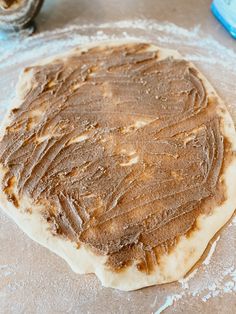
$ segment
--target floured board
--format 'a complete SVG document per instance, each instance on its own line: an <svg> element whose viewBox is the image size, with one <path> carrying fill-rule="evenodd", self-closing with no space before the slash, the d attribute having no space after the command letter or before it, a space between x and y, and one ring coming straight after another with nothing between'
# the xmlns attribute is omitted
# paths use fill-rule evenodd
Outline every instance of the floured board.
<svg viewBox="0 0 236 314"><path fill-rule="evenodd" d="M224 302L234 302L233 294L235 290L234 274L235 270L235 246L235 225L233 221L217 241L217 251L213 253L214 245L204 264L197 271L197 275L192 274L190 280L165 286L146 289L132 293L123 293L101 288L94 276L75 276L62 261L30 241L1 213L1 219L4 223L0 234L3 245L1 251L0 259L2 280L0 300L7 311L11 308L15 311L22 309L26 312L36 308L34 304L36 299L38 311L49 312L54 305L53 311L72 311L80 310L100 313L104 312L104 308L115 313L124 312L129 308L130 312L157 312L163 309L171 310L170 306L174 304L175 309L180 310L182 306L186 309L186 303L197 306L199 311L214 308L217 301L224 295ZM131 39L151 41L158 45L163 45L170 48L177 48L186 59L193 60L209 78L220 94L230 105L229 109L234 117L235 99L233 93L234 74L230 70L235 55L233 51L225 48L212 39L202 39L197 31L190 32L175 26L138 22L131 28L133 24L128 22L112 24L98 27L71 27L70 32L70 38L65 30L54 33L49 33L39 38L32 38L18 44L17 50L21 52L20 58L14 57L14 50L6 49L1 56L2 60L1 67L1 83L4 91L1 95L1 103L2 113L4 113L15 86L18 74L15 69L19 70L40 58L48 56L58 51L58 49L65 50L73 46L93 40L111 40L111 35L115 29L116 39L123 38L123 32L126 31L126 37ZM216 48L230 57L227 60L219 54L215 55ZM32 285L31 294L26 293L28 284ZM16 301L13 306L11 297L13 293ZM111 304L107 304L107 299L112 299ZM180 43L184 43L183 48L179 49ZM221 256L226 256L223 264ZM158 42L157 35L161 36ZM34 57L37 50L37 58ZM17 238L17 246L14 242Z"/></svg>

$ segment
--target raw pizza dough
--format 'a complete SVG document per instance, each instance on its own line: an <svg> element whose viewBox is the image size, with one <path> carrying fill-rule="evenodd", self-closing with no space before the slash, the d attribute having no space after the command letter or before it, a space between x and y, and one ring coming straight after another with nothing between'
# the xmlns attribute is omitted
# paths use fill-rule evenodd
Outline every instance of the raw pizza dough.
<svg viewBox="0 0 236 314"><path fill-rule="evenodd" d="M139 255L132 255L132 258L118 268L116 263L123 261L121 257L112 264L109 259L109 254L116 256L118 248L128 247L125 254L129 254L135 245L139 245L141 233L134 233L137 238L132 238L133 234L124 240L120 237L118 244L108 240L102 238L103 228L93 233L82 231L76 242L73 237L76 232L73 230L67 234L61 229L60 222L55 222L57 215L47 216L47 200L38 202L30 194L30 190L22 194L18 185L18 176L8 178L8 186L6 186L6 176L10 167L14 167L13 163L6 163L12 153L10 149L4 151L4 136L9 132L15 132L23 126L20 124L11 128L14 123L14 118L27 98L37 87L34 75L34 68L43 67L47 72L44 77L50 77L50 67L60 61L70 58L84 56L89 51L98 49L99 54L103 56L105 49L116 49L125 49L124 58L128 55L126 49L131 49L133 54L139 58L139 53L151 53L150 58L154 58L156 62L163 62L163 66L168 66L169 62L175 64L175 60L182 60L181 56L176 51L164 49L149 44L121 43L116 43L100 45L95 48L91 46L78 49L52 59L45 60L25 70L20 78L17 90L18 94L2 127L0 141L0 158L5 154L5 159L1 158L0 171L0 180L1 184L0 195L0 206L19 226L26 233L33 239L65 259L74 271L81 274L88 273L95 273L104 286L128 291L156 284L171 282L182 278L195 264L201 257L209 242L216 233L230 218L233 214L236 206L236 194L234 190L236 179L236 160L235 156L236 138L233 122L223 102L203 75L190 63L186 64L203 85L206 95L206 99L213 99L216 104L213 114L219 118L220 123L219 128L222 138L227 141L227 147L224 151L222 170L217 181L224 191L214 190L217 194L224 193L223 199L214 203L208 210L199 211L191 229L175 237L175 241L170 242L157 251L158 257L151 267L141 268ZM152 116L149 121L139 119L138 123L123 127L123 134L135 131L144 128L155 120ZM129 160L120 164L121 167L133 167L141 161L131 149L128 153ZM106 81L104 96L113 99L117 96ZM104 227L104 234L113 239L112 234L118 228L115 223L109 228ZM68 140L70 144L76 142L86 142L88 133L83 133L75 142L73 136ZM79 82L75 80L73 90L79 89L87 79L80 72L82 76ZM52 129L47 129L47 135L39 138L39 143L46 141L52 136ZM198 132L199 128L194 128L186 138L186 143L193 140L193 135ZM50 79L47 87L49 91L54 85L54 81ZM87 228L94 224L91 212ZM135 65L147 62L142 60L134 61ZM96 67L88 71L89 75L97 71ZM141 47L136 52L132 50L136 45ZM126 229L130 230L128 225L123 228L125 237ZM38 103L35 112L39 109L42 103ZM197 205L201 210L202 202ZM167 233L171 233L172 229L167 229ZM163 97L162 102L169 101ZM30 127L35 128L34 121ZM168 78L168 68L165 73ZM68 203L61 203L63 213L63 205ZM143 248L148 251L148 245ZM93 130L98 126L92 125ZM178 174L174 171L175 179ZM130 91L127 89L127 98ZM119 124L119 119L114 121ZM153 92L147 89L147 93ZM71 74L70 80L74 79ZM159 207L153 210L158 211ZM158 76L158 71L154 74ZM186 89L190 87L186 84ZM112 218L113 223L116 218ZM133 63L132 59L128 62Z"/></svg>

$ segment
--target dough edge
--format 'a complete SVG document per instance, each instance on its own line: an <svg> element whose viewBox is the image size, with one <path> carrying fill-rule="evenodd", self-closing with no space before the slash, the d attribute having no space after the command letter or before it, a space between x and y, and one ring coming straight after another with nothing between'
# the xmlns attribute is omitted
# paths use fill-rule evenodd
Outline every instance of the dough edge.
<svg viewBox="0 0 236 314"><path fill-rule="evenodd" d="M223 204L214 208L210 215L201 215L197 218L196 227L189 236L181 236L175 248L168 254L164 254L160 257L159 262L151 274L147 274L138 270L136 266L137 261L120 272L115 272L111 270L105 265L108 257L95 255L89 247L82 243L78 249L75 243L62 237L53 236L49 229L49 225L39 212L39 208L31 204L30 199L25 197L20 203L19 208L15 208L8 200L4 192L0 188L0 205L4 212L13 219L20 228L32 239L47 248L61 257L69 264L73 271L80 274L91 273L95 273L104 287L110 287L125 291L129 291L152 285L172 282L183 278L201 257L207 247L209 242L220 229L224 226L234 213L236 205L236 194L233 187L236 183L236 158L233 158L222 177L225 183L227 192L227 199ZM193 64L189 62L193 68L197 70L198 75L202 80L206 88L207 94L218 98L219 104L218 114L223 118L224 123L221 127L222 132L232 145L232 150L236 151L236 135L232 119L226 107L223 102L218 96L212 86ZM0 140L3 135L6 127L11 120L9 113L12 109L20 106L24 97L31 85L31 76L30 71L20 76L17 87L17 95L3 121L0 133ZM74 49L66 53L45 59L33 65L39 65L46 64L60 58L66 58L72 54L97 46L117 46L123 44L129 44L138 43L135 41L95 43L89 45L85 45L79 49ZM160 60L169 56L177 59L183 57L175 50L160 48L154 45L150 44L148 50L159 50ZM6 171L0 163L0 184ZM30 208L32 213L26 212Z"/></svg>

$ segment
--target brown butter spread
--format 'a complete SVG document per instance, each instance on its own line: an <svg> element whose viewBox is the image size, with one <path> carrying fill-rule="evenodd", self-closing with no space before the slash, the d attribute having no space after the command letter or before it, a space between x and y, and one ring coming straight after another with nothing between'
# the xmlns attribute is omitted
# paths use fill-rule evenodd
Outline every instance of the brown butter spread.
<svg viewBox="0 0 236 314"><path fill-rule="evenodd" d="M167 58L159 61L158 51L147 51L148 44L132 44L116 47L92 48L85 52L79 52L49 64L28 68L33 74L32 88L28 91L21 106L12 110L12 120L0 144L0 162L8 169L2 186L7 194L9 183L16 177L17 199L26 194L37 204L45 204L45 215L53 233L62 235L74 241L88 245L97 253L109 255L107 265L117 270L135 260L139 260L140 269L150 270L158 260L158 254L174 245L179 236L185 234L194 227L197 216L213 203L223 198L218 188L224 153L224 142L220 130L220 120L216 113L217 100L210 101L202 81L195 70L186 61Z"/></svg>

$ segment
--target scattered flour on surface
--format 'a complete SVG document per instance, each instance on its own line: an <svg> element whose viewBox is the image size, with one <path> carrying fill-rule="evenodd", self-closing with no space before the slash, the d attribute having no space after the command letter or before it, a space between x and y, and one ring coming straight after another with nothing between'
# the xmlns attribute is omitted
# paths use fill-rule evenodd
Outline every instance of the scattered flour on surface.
<svg viewBox="0 0 236 314"><path fill-rule="evenodd" d="M182 298L183 294L173 294L175 295L171 295L167 296L167 297L164 304L162 305L161 306L155 313L156 314L160 314L169 307L173 305L175 301L177 301Z"/></svg>
<svg viewBox="0 0 236 314"><path fill-rule="evenodd" d="M219 241L220 237L219 235L218 237L212 245L208 254L206 258L203 262L204 265L208 265L210 262L212 256L214 252L218 241Z"/></svg>

